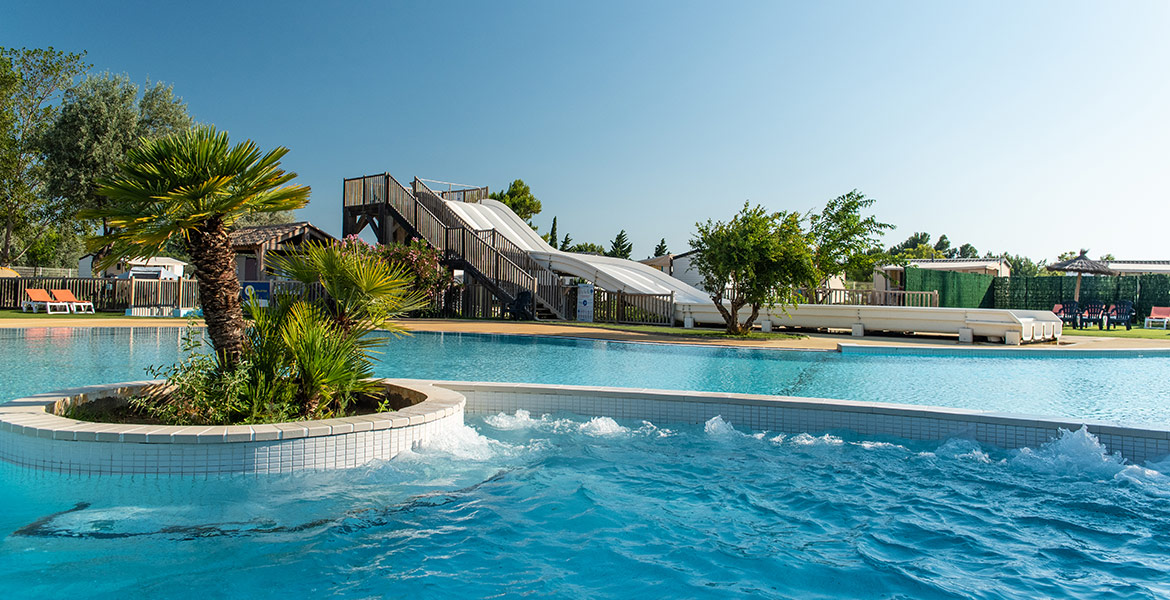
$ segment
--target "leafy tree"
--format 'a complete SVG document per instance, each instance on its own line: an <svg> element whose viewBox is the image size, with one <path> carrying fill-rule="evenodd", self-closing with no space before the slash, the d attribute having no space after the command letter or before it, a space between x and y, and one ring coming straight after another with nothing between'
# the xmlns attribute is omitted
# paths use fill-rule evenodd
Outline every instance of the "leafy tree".
<svg viewBox="0 0 1170 600"><path fill-rule="evenodd" d="M897 261L904 262L908 260L919 259L943 259L947 256L930 245L924 243L912 248L905 249L896 254L893 258Z"/></svg>
<svg viewBox="0 0 1170 600"><path fill-rule="evenodd" d="M155 257L171 239L181 239L195 266L207 331L221 366L226 371L235 370L243 345L244 324L239 294L240 287L235 270L235 257L227 233L238 218L251 213L291 210L303 207L308 201L309 187L289 184L297 175L280 169L280 160L289 150L281 146L265 154L251 140L231 146L227 134L206 125L150 141L130 150L118 176L107 182L98 192L110 200L106 208L83 211L82 218L107 219L112 232L90 239L90 250L109 246L110 252L96 268L105 268L120 259Z"/></svg>
<svg viewBox="0 0 1170 600"><path fill-rule="evenodd" d="M43 168L38 143L44 131L54 120L58 108L50 102L89 66L82 61L83 55L57 51L50 47L45 49L17 49L0 48L0 217L4 222L3 242L0 246L0 264L9 265L18 259L43 235L53 229L53 225L62 221L63 214L43 192ZM17 248L13 243L23 230L24 248Z"/></svg>
<svg viewBox="0 0 1170 600"><path fill-rule="evenodd" d="M65 93L59 114L44 135L42 143L48 195L60 200L65 213L71 214L82 209L101 209L107 200L98 194L99 182L115 176L129 149L134 147L143 139L154 139L189 128L193 123L182 101L174 97L172 88L157 82L139 98L139 88L125 75L106 75L89 77ZM102 235L110 233L103 222L100 226ZM88 229L88 224L79 221L78 226ZM95 257L100 261L103 253L100 249Z"/></svg>
<svg viewBox="0 0 1170 600"><path fill-rule="evenodd" d="M819 287L832 276L846 273L872 272L875 263L886 258L883 254L870 252L879 242L883 231L895 228L891 225L880 222L873 216L863 216L862 211L872 206L875 201L854 190L828 202L820 214L814 214L809 217L808 237L812 248L812 279L805 283L810 287Z"/></svg>
<svg viewBox="0 0 1170 600"><path fill-rule="evenodd" d="M869 260L860 260L852 267L848 267L845 272L846 278L852 281L866 282L872 280L875 266L881 264L886 264L893 262L893 258L889 256L881 246L875 246L866 250L865 253L869 258Z"/></svg>
<svg viewBox="0 0 1170 600"><path fill-rule="evenodd" d="M979 254L978 250L970 243L965 243L959 248L958 253L958 258L978 258Z"/></svg>
<svg viewBox="0 0 1170 600"><path fill-rule="evenodd" d="M1103 255L1102 255L1099 260L1104 261L1113 261L1117 260L1113 254L1111 253L1107 253Z"/></svg>
<svg viewBox="0 0 1170 600"><path fill-rule="evenodd" d="M1046 261L1042 260L1038 262L1034 262L1030 258L1020 255L1014 255L1005 253L1001 256L1006 259L1011 269L1011 276L1023 276L1028 277L1043 276L1053 272L1045 270ZM987 258L992 258L989 252Z"/></svg>
<svg viewBox="0 0 1170 600"><path fill-rule="evenodd" d="M892 256L896 256L904 251L914 249L921 245L929 245L931 237L929 233L925 232L916 232L904 241L888 249L888 254Z"/></svg>
<svg viewBox="0 0 1170 600"><path fill-rule="evenodd" d="M542 236L545 241L551 245L556 245L558 241L557 222L557 218L554 216L550 229L550 230L547 234Z"/></svg>
<svg viewBox="0 0 1170 600"><path fill-rule="evenodd" d="M669 252L668 248L664 238L662 238L654 250L654 257L666 256Z"/></svg>
<svg viewBox="0 0 1170 600"><path fill-rule="evenodd" d="M559 250L564 251L569 251L572 246L572 237L567 232L561 241L559 246Z"/></svg>
<svg viewBox="0 0 1170 600"><path fill-rule="evenodd" d="M942 254L942 257L947 258L955 258L959 254L957 250L951 247L951 243L947 236L944 234L939 237L934 246L935 250Z"/></svg>
<svg viewBox="0 0 1170 600"><path fill-rule="evenodd" d="M798 283L809 281L814 275L813 261L807 238L801 229L800 214L785 212L769 214L761 206L751 207L746 201L743 208L730 222L715 222L697 223L697 232L689 244L696 252L691 265L702 275L704 288L708 290L717 309L724 319L728 333L740 335L749 332L762 306L794 304L794 288ZM738 314L746 306L752 307L749 316L741 323Z"/></svg>
<svg viewBox="0 0 1170 600"><path fill-rule="evenodd" d="M603 255L607 255L605 249L602 245L593 243L586 242L584 243L578 243L573 245L566 250L569 252L582 253Z"/></svg>
<svg viewBox="0 0 1170 600"><path fill-rule="evenodd" d="M245 215L236 220L233 228L286 224L295 222L295 212L287 210L267 212L258 212Z"/></svg>
<svg viewBox="0 0 1170 600"><path fill-rule="evenodd" d="M506 205L522 219L531 224L531 218L542 211L541 203L532 193L528 185L518 178L512 182L507 191L498 191L490 194L490 198L501 202Z"/></svg>

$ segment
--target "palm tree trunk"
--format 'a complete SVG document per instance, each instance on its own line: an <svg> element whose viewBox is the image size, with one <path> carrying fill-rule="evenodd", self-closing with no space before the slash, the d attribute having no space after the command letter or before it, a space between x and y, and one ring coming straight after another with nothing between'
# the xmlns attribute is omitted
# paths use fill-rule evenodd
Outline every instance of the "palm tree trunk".
<svg viewBox="0 0 1170 600"><path fill-rule="evenodd" d="M235 268L235 254L231 247L227 230L221 219L213 218L191 232L188 244L188 250L196 269L196 275L200 288L200 300L208 333L221 365L226 370L232 370L238 363L243 345L244 322L240 297L240 287Z"/></svg>

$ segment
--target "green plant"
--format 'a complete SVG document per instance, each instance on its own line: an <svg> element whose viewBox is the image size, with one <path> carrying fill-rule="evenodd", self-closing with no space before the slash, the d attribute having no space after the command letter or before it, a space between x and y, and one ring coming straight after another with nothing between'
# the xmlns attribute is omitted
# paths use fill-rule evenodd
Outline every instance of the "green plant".
<svg viewBox="0 0 1170 600"><path fill-rule="evenodd" d="M196 329L188 327L183 336L182 351L184 358L172 365L148 368L148 372L155 378L164 378L167 382L165 392L131 399L132 406L169 424L178 425L224 425L240 421L250 412L247 397L247 364L241 364L229 371L222 370L214 354L204 352L204 343Z"/></svg>

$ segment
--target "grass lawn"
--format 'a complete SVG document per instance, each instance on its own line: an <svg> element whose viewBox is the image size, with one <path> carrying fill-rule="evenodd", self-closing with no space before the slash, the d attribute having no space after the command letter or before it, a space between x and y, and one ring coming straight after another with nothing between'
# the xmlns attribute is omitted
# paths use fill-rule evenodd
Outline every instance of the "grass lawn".
<svg viewBox="0 0 1170 600"><path fill-rule="evenodd" d="M807 336L796 334L775 332L765 333L754 331L745 336L728 335L722 328L697 328L687 329L680 327L654 326L648 325L630 325L606 323L588 323L574 322L562 324L588 328L595 328L642 333L674 337L705 338L703 339L770 340L802 339Z"/></svg>
<svg viewBox="0 0 1170 600"><path fill-rule="evenodd" d="M1109 330L1098 330L1095 325L1088 328L1082 329L1074 329L1067 326L1063 328L1063 336L1082 336L1105 337L1151 339L1170 340L1170 329L1143 329L1136 327L1128 331L1121 327Z"/></svg>
<svg viewBox="0 0 1170 600"><path fill-rule="evenodd" d="M122 312L98 312L95 314L55 314L49 315L42 311L37 313L29 312L23 312L19 310L0 310L0 319L50 319L54 318L85 319L98 320L132 318L141 319L145 321L165 321L186 322L187 318L161 317L126 317Z"/></svg>

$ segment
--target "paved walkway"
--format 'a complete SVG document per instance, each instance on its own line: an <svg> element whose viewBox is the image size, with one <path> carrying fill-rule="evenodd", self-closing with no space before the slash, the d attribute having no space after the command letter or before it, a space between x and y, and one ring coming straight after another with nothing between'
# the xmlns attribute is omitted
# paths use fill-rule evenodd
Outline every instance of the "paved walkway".
<svg viewBox="0 0 1170 600"><path fill-rule="evenodd" d="M1023 351L1038 349L1131 349L1170 348L1170 338L1165 340L1077 336L1064 336L1058 344L1050 343L1025 345L1017 347L986 343L971 345L959 344L954 336L934 335L913 335L852 337L848 332L830 333L802 332L806 337L795 339L730 339L695 336L679 336L620 330L564 323L431 319L403 319L401 324L414 331L538 335L580 338L740 347L753 347L816 350L835 350L839 343L871 345L910 345L930 347L959 347L1005 348ZM141 317L135 318L120 318L57 316L32 318L0 318L0 328L63 327L123 327L186 326L187 319Z"/></svg>

